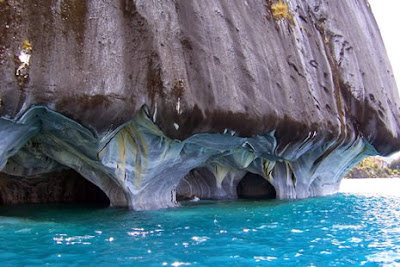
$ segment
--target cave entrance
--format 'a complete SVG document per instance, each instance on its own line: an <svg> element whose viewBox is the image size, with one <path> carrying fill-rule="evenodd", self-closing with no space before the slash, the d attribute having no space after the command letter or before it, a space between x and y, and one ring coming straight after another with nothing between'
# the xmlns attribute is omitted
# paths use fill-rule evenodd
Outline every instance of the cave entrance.
<svg viewBox="0 0 400 267"><path fill-rule="evenodd" d="M252 173L248 172L242 179L239 183L237 187L237 192L238 198L245 199L276 199L276 193L275 189L272 184L267 181L266 179L259 175Z"/></svg>
<svg viewBox="0 0 400 267"><path fill-rule="evenodd" d="M18 177L10 175L4 173L0 173L0 204L4 205L13 204L21 204L40 203L44 204L55 203L92 204L104 206L110 206L110 201L106 194L99 188L95 185L87 180L74 170L69 169L61 171L44 174L28 177Z"/></svg>
<svg viewBox="0 0 400 267"><path fill-rule="evenodd" d="M200 199L212 199L212 191L215 186L215 179L213 175L210 171L205 168L200 168L193 169L181 179L176 189L176 200L180 202L181 201L193 200Z"/></svg>
<svg viewBox="0 0 400 267"><path fill-rule="evenodd" d="M70 169L70 170L65 171L65 179L63 182L65 185L65 190L64 194L65 198L62 202L72 203L93 204L104 206L110 206L110 201L106 194L98 187L94 184L86 179L74 170Z"/></svg>

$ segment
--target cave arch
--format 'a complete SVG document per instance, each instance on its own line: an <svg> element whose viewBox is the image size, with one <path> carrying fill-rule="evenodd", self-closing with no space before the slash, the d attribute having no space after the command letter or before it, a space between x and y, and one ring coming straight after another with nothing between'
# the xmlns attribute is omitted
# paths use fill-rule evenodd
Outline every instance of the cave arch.
<svg viewBox="0 0 400 267"><path fill-rule="evenodd" d="M200 168L202 167L193 169L181 179L176 189L176 200L179 201L191 200L195 198L195 197L203 199L212 199L213 192L216 187L214 175L206 168Z"/></svg>
<svg viewBox="0 0 400 267"><path fill-rule="evenodd" d="M276 191L273 185L260 175L248 172L239 183L237 187L237 194L238 198L243 199L276 199Z"/></svg>
<svg viewBox="0 0 400 267"><path fill-rule="evenodd" d="M230 171L225 174L222 180L217 180L213 167L207 166L205 167L199 167L191 170L179 183L176 188L176 197L177 201L188 200L199 198L205 200L218 200L235 199L237 198L236 191L237 185L246 172L243 171L230 169Z"/></svg>

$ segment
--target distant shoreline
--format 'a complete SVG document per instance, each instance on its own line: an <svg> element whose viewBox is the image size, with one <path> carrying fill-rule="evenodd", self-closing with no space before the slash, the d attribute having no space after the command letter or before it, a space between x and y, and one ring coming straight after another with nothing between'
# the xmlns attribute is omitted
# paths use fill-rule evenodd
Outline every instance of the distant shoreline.
<svg viewBox="0 0 400 267"><path fill-rule="evenodd" d="M359 178L343 179L340 186L339 193L346 193L364 195L375 195L373 196L379 195L400 196L400 178L399 177L395 178Z"/></svg>
<svg viewBox="0 0 400 267"><path fill-rule="evenodd" d="M368 157L363 160L357 165L352 168L346 175L345 178L358 178L356 179L363 178L396 178L400 177L400 159L394 160L390 163L387 162L380 157Z"/></svg>

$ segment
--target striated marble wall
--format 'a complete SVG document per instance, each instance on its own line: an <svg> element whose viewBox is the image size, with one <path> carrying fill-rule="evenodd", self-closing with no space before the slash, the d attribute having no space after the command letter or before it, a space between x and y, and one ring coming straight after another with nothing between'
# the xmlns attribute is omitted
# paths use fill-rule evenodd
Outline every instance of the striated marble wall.
<svg viewBox="0 0 400 267"><path fill-rule="evenodd" d="M108 196L112 205L127 206L137 210L177 206L176 197L237 198L237 186L248 172L264 177L275 189L277 198L299 198L323 195L335 192L342 177L350 167L367 155L385 155L400 149L399 128L400 102L389 61L376 23L366 0L331 1L325 0L286 0L284 15L277 16L276 0L215 0L206 1L184 0L145 0L97 1L51 0L39 1L5 0L0 2L0 166L3 173L24 179L72 169L97 186Z"/></svg>
<svg viewBox="0 0 400 267"><path fill-rule="evenodd" d="M30 109L14 123L4 119L0 120L1 134L4 138L0 144L0 150L3 151L0 166L3 172L9 175L23 177L35 177L58 170L73 169L102 190L108 197L112 205L121 206L128 206L136 210L163 208L177 206L176 195L188 199L195 197L206 199L226 199L237 198L237 187L242 178L249 172L265 178L274 188L279 199L302 198L331 194L337 191L340 180L347 171L364 157L377 153L364 137L355 135L339 145L333 141L319 139L314 132L300 142L288 143L285 148L280 149L274 132L248 137L239 137L233 132L196 134L182 141L170 139L154 124L146 107L142 108L135 117L101 139L97 139L91 132L75 122L45 107L37 106ZM9 195L19 195L10 188ZM8 194L3 185L2 195Z"/></svg>

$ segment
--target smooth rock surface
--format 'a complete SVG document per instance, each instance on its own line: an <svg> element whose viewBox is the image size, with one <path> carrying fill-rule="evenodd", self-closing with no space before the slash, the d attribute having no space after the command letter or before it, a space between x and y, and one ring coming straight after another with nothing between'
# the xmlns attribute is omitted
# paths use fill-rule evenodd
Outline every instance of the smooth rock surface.
<svg viewBox="0 0 400 267"><path fill-rule="evenodd" d="M16 0L0 1L0 169L8 174L25 178L72 168L105 192L112 204L140 209L162 208L176 205L176 191L208 198L236 198L236 187L246 172L259 174L275 187L277 198L296 198L324 195L337 191L340 180L349 168L368 155L387 154L400 149L399 128L400 102L390 65L376 24L367 1L361 0L334 2L325 0L287 1L289 12L287 18L274 19L272 0L243 1L141 0L102 1L48 0L39 3ZM192 170L202 170L203 178L196 178Z"/></svg>

